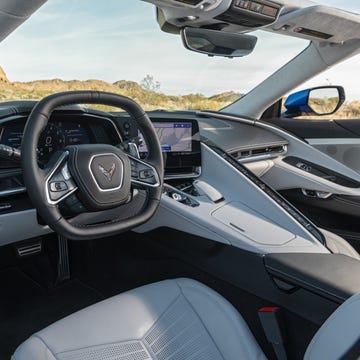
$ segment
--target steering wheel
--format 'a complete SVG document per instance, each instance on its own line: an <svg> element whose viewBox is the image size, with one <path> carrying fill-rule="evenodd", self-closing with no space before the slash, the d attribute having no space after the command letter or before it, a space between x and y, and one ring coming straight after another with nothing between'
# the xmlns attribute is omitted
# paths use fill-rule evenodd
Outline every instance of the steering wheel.
<svg viewBox="0 0 360 360"><path fill-rule="evenodd" d="M109 236L131 229L142 224L151 218L158 206L161 197L164 167L161 149L158 138L150 120L141 107L134 101L129 98L115 94L95 91L76 91L54 94L44 98L34 107L27 121L24 132L21 150L22 154L21 160L24 180L29 197L43 219L54 231L72 240L92 239ZM37 148L40 135L45 128L53 111L60 106L80 103L91 104L100 104L119 107L127 111L131 119L136 122L146 141L149 154L145 160L141 160L126 153L117 147L103 144L92 144L67 146L61 151L54 153L45 168L40 167L37 158ZM104 223L88 225L75 224L63 217L59 209L59 204L75 193L85 208L87 212L103 211L110 209L118 208L131 201L133 188L140 188L146 190L146 199L142 208L137 214L125 219L121 218L116 218Z"/></svg>

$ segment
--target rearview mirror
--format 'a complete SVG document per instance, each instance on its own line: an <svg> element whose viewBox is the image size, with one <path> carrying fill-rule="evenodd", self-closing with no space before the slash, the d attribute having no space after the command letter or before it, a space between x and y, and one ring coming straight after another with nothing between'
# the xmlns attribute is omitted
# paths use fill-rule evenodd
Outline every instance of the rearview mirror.
<svg viewBox="0 0 360 360"><path fill-rule="evenodd" d="M337 111L345 101L345 90L340 86L326 86L322 87L318 87L304 90L289 95L284 105L286 109L285 116L288 117L293 117L305 115L318 115L316 116L331 115Z"/></svg>
<svg viewBox="0 0 360 360"><path fill-rule="evenodd" d="M231 58L236 57L242 57L250 54L253 50L257 41L257 37L249 35L199 28L186 27L181 30L181 34L183 45L189 50L209 55L210 56L219 56Z"/></svg>

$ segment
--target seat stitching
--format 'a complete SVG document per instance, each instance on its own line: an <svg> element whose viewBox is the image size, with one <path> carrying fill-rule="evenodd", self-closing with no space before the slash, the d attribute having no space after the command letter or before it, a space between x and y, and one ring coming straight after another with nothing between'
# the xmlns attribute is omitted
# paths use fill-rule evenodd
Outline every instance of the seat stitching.
<svg viewBox="0 0 360 360"><path fill-rule="evenodd" d="M164 315L174 304L174 303L180 298L181 294L178 294L176 297L164 310L154 322L152 326L149 328L145 334L141 339L144 339L152 329L154 326Z"/></svg>
<svg viewBox="0 0 360 360"><path fill-rule="evenodd" d="M187 285L187 284L183 286L201 293L203 295L215 302L230 321L229 323L234 327L236 327L233 319L229 314L225 307L224 309L223 304L216 299L216 297L212 298L207 292L200 288L189 285ZM253 336L248 327L248 326L239 313L237 311L237 315L243 320L244 324L247 328L250 336ZM246 345L246 342L243 342L245 348L250 358L253 356L249 349ZM186 297L186 295L182 292L184 296L200 319L202 321L201 317L198 314L190 302ZM217 347L218 347L215 341L210 334L209 334L213 340L216 346ZM204 323L204 328L208 331L205 325ZM222 357L222 354L219 349L219 351ZM255 344L257 344L258 345L255 339ZM216 292L214 293L219 296ZM229 303L232 307L231 303ZM259 346L257 346L258 348L259 350Z"/></svg>
<svg viewBox="0 0 360 360"><path fill-rule="evenodd" d="M36 338L42 342L45 347L49 350L51 354L54 358L55 360L56 358L54 351L51 348L38 334L34 334L32 337Z"/></svg>
<svg viewBox="0 0 360 360"><path fill-rule="evenodd" d="M156 359L157 357L155 353L151 348L151 345L149 344L144 340L149 333L153 328L155 325L164 315L175 303L180 297L181 295L181 290L178 285L176 282L176 284L179 289L179 293L176 297L165 309L154 322L141 339L140 339L143 344L144 344L150 355Z"/></svg>
<svg viewBox="0 0 360 360"><path fill-rule="evenodd" d="M151 358L155 359L157 358L155 353L154 352L151 348L149 344L145 343L147 342L142 340L144 339L140 339L141 342L147 350L151 357Z"/></svg>
<svg viewBox="0 0 360 360"><path fill-rule="evenodd" d="M61 351L55 354L59 355L64 354L66 354L65 353L77 351L90 349L94 347L101 347L105 346L112 345L120 344L128 342L141 342L142 344L142 339L138 339L134 338L136 339L128 339L120 340L116 342L111 342L103 343L77 348Z"/></svg>
<svg viewBox="0 0 360 360"><path fill-rule="evenodd" d="M223 360L224 358L217 344L207 328L202 319L197 312L193 306L184 293L182 287L178 284L176 280L175 280L180 289L181 293L185 300L189 305L192 309L199 319L205 330L206 331L213 342L218 351L222 358ZM197 288L192 288L195 289Z"/></svg>

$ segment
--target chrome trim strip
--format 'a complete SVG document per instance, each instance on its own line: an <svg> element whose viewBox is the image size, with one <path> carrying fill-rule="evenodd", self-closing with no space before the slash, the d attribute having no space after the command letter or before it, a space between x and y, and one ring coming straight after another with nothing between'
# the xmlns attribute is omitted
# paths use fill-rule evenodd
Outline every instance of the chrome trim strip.
<svg viewBox="0 0 360 360"><path fill-rule="evenodd" d="M128 154L126 155L132 160L136 162L138 162L146 166L152 170L154 174L156 183L155 184L151 184L137 180L131 178L131 182L137 184L142 185L148 187L153 187L155 188L160 186L160 179L157 170L151 165L147 163Z"/></svg>
<svg viewBox="0 0 360 360"><path fill-rule="evenodd" d="M68 156L70 152L65 151L62 155L58 160L53 169L46 179L45 182L45 191L47 200L49 204L54 205L58 204L59 203L72 194L79 188L76 186L66 194L62 197L55 201L51 200L49 194L49 182L52 177L56 171L57 171L60 166Z"/></svg>
<svg viewBox="0 0 360 360"><path fill-rule="evenodd" d="M190 173L178 174L166 174L165 173L164 180L179 179L197 178L198 177L201 175L201 167L196 167L194 172Z"/></svg>
<svg viewBox="0 0 360 360"><path fill-rule="evenodd" d="M4 197L18 194L27 192L26 191L26 187L17 187L12 189L0 191L0 197Z"/></svg>
<svg viewBox="0 0 360 360"><path fill-rule="evenodd" d="M306 139L306 140L309 144L314 146L319 145L360 145L360 139L358 138L325 138L327 139L319 138L308 138L310 139Z"/></svg>
<svg viewBox="0 0 360 360"><path fill-rule="evenodd" d="M288 150L288 146L286 145L282 145L283 147L283 151L276 152L259 155L253 155L246 157L247 156L237 159L240 163L245 163L263 160L275 158L286 155L286 154Z"/></svg>

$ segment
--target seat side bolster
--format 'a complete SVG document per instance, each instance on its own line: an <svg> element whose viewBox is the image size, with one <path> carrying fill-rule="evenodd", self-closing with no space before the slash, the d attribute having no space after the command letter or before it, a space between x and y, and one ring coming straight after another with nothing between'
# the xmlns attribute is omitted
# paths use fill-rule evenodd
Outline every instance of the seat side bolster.
<svg viewBox="0 0 360 360"><path fill-rule="evenodd" d="M360 319L360 293L353 296L341 305L326 321L315 335L307 349L304 359L309 360L321 359L334 360L340 359L355 343L359 339L360 333L359 329Z"/></svg>
<svg viewBox="0 0 360 360"><path fill-rule="evenodd" d="M35 334L19 346L14 354L11 359L14 360L20 359L35 360L56 360L55 356L52 353L48 346L38 337Z"/></svg>

